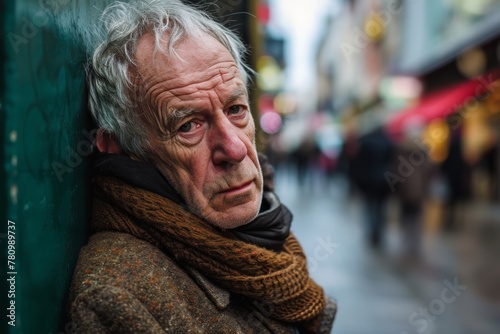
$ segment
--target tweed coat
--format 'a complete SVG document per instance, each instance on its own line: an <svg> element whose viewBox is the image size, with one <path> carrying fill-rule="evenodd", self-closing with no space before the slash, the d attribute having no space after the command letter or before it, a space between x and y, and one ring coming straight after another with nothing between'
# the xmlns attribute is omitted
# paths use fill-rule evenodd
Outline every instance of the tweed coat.
<svg viewBox="0 0 500 334"><path fill-rule="evenodd" d="M91 237L88 243L80 253L69 294L69 309L74 333L299 333L295 328L267 317L270 313L269 306L255 301L251 302L218 287L193 268L179 265L159 249L153 245L128 234L116 232L99 232ZM329 333L333 315L327 320L327 333ZM335 305L329 304L331 314Z"/></svg>

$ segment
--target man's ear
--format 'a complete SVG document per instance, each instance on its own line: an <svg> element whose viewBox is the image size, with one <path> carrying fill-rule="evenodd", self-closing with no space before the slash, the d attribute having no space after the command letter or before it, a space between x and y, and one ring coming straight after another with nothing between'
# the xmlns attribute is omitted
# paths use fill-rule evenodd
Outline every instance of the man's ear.
<svg viewBox="0 0 500 334"><path fill-rule="evenodd" d="M99 152L114 154L120 154L122 151L120 146L114 135L108 132L102 128L98 128L96 135L96 146Z"/></svg>

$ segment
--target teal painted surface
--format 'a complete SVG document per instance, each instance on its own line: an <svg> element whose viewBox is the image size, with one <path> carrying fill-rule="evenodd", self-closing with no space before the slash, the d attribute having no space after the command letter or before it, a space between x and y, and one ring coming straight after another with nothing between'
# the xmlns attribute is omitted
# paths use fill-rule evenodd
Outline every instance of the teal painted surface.
<svg viewBox="0 0 500 334"><path fill-rule="evenodd" d="M65 296L79 249L86 240L89 202L88 198L89 140L84 133L89 124L86 106L86 96L84 76L85 46L90 39L89 29L97 19L99 9L106 4L102 1L32 0L12 1L3 2L2 19L2 111L1 123L2 147L2 227L1 234L6 234L7 219L15 222L16 250L15 269L16 273L15 296L16 315L15 327L7 325L6 308L2 307L1 325L2 332L17 333L59 333L61 328L70 333L70 325L59 322L65 307ZM7 244L6 239L2 237L2 303L5 303L8 288L5 284Z"/></svg>
<svg viewBox="0 0 500 334"><path fill-rule="evenodd" d="M2 221L0 233L1 291L0 305L2 310L0 328L0 333L71 333L71 324L61 320L65 311L65 297L79 249L86 242L89 211L88 181L90 161L88 132L89 122L87 110L84 66L86 51L92 43L91 29L97 25L99 14L109 1L87 0L0 0L1 31L2 43L0 47L1 76L0 85L1 171L0 217ZM9 288L6 284L7 272L7 219L15 222L16 244L15 327L7 325L6 308L10 299L6 298ZM246 5L243 0L230 5L221 1L224 15Z"/></svg>

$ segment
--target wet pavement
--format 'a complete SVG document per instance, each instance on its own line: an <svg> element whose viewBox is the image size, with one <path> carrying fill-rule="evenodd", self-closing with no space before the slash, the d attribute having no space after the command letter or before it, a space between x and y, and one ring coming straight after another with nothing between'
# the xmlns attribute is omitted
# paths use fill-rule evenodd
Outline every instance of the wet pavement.
<svg viewBox="0 0 500 334"><path fill-rule="evenodd" d="M415 262L408 261L401 255L402 239L396 223L388 225L384 247L380 250L373 249L366 242L364 233L362 203L359 198L349 195L348 183L341 177L326 179L319 176L308 178L303 186L299 186L294 174L285 170L279 170L276 177L276 191L284 204L290 208L294 215L292 230L300 241L308 257L310 272L314 279L324 287L326 293L336 299L339 307L332 333L351 334L411 334L415 333L456 334L500 333L500 309L498 301L487 301L475 291L473 286L464 284L457 262L457 239L437 233L426 233L423 242L425 246L422 256L424 260Z"/></svg>

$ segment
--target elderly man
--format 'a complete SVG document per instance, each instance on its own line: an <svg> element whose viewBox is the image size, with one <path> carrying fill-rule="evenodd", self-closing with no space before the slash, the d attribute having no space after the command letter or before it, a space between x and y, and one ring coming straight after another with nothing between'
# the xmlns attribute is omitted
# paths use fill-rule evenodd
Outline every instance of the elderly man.
<svg viewBox="0 0 500 334"><path fill-rule="evenodd" d="M103 18L107 31L106 39L96 48L89 68L90 108L99 128L96 135L97 156L93 176L92 236L80 254L70 290L70 316L75 333L330 333L336 306L309 276L304 254L298 242L289 232L292 216L272 192L271 172L264 159L261 163L255 145L255 126L250 112L246 86L247 70L242 61L243 46L233 34L201 13L177 1L115 3L106 9Z"/></svg>

